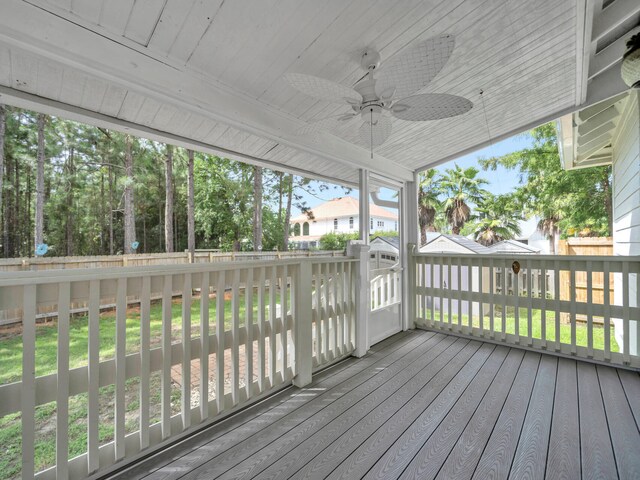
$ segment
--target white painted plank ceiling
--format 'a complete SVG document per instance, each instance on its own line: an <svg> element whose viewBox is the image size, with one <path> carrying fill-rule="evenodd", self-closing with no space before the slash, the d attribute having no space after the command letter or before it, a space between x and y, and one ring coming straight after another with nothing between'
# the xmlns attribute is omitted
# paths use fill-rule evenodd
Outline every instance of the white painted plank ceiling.
<svg viewBox="0 0 640 480"><path fill-rule="evenodd" d="M469 98L476 106L466 115L433 122L410 122L393 119L393 132L388 141L376 150L376 162L372 169L393 177L394 165L413 170L451 156L575 104L578 12L579 0L405 0L271 0L253 1L187 0L9 0L8 14L18 3L50 12L50 23L62 26L75 24L95 32L97 45L119 43L124 55L133 50L184 76L184 101L202 108L200 113L151 93L108 70L103 76L95 71L109 62L101 59L91 69L58 59L43 50L27 31L22 38L0 38L0 84L142 125L276 161L301 169L355 183L357 163L349 158L367 159L366 149L357 146L357 128L337 133L344 141L356 145L341 159L328 150L326 138L315 144L308 139L296 145L294 124L350 110L302 95L281 79L286 72L312 74L350 86L365 73L358 66L359 55L367 46L378 49L384 61L412 43L445 33L454 35L457 43L449 63L422 92L455 94ZM267 131L261 134L257 119L239 118L233 127L216 120L216 108L207 104L205 98L188 98L190 83L204 80L265 110L292 120L291 124L276 125L286 142Z"/></svg>

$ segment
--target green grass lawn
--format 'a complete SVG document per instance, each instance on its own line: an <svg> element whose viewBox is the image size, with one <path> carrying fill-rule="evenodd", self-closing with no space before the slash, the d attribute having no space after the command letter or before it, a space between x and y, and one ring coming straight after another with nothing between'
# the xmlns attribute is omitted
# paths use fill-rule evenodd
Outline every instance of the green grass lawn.
<svg viewBox="0 0 640 480"><path fill-rule="evenodd" d="M546 312L546 340L554 343L556 336L555 312ZM531 336L538 339L542 338L542 318L540 310L532 310L532 331ZM597 350L604 350L604 335L605 330L602 325L595 323L593 330L593 348ZM586 323L577 322L576 327L576 345L587 347L588 336ZM506 314L505 333L515 334L516 321L514 308L508 308ZM520 336L528 336L528 320L526 308L520 308L518 322ZM560 343L571 344L571 325L564 323L560 323ZM494 312L494 331L502 332L502 317L501 312ZM610 347L612 352L618 352L619 349L614 337L613 323L610 328ZM490 330L490 318L487 314L483 319L483 329ZM472 326L480 329L480 318L474 314ZM461 321L462 325L468 326L469 315L462 315ZM452 323L458 324L458 316L452 313ZM437 309L434 316L436 321L440 321L440 313ZM443 321L448 323L448 315L445 311ZM430 316L430 311L426 314Z"/></svg>
<svg viewBox="0 0 640 480"><path fill-rule="evenodd" d="M0 443L3 451L0 457L0 479L19 478L21 463L21 428L20 413L0 417ZM36 433L35 460L37 471L55 465L55 427L56 403L52 402L36 407ZM87 450L87 394L79 394L69 398L69 459L81 454ZM57 322L38 325L36 335L36 376L56 373L57 351ZM21 380L22 364L22 338L20 334L0 339L0 385ZM88 317L83 315L72 318L70 322L70 368L76 368L87 364L88 352ZM100 412L99 441L102 445L114 439L113 404L115 387L111 385L100 389L99 394ZM100 314L100 360L114 358L116 321L115 311L108 311ZM126 381L127 433L138 430L138 412L139 378L132 378ZM127 311L126 330L126 353L138 352L140 344L140 308L131 308ZM158 371L151 375L150 384L151 395L150 406L150 419L152 424L160 420L160 376ZM158 302L151 305L150 315L151 347L160 345L162 321L162 304ZM182 305L180 299L172 302L172 342L180 341L182 324ZM191 306L192 338L199 337L200 319L200 298L194 298ZM209 298L209 316L210 332L215 332L216 318L216 298ZM181 390L175 385L171 393L173 414L180 412ZM226 298L224 306L225 329L229 330L232 325L232 301ZM244 294L240 294L239 310L240 326L244 325L246 310ZM253 322L257 322L257 299L254 294ZM278 293L277 302L281 299Z"/></svg>

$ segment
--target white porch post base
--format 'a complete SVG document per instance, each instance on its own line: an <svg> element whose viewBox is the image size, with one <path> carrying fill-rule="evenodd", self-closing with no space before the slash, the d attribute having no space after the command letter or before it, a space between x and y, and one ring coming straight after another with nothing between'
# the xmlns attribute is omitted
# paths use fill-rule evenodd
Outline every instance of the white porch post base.
<svg viewBox="0 0 640 480"><path fill-rule="evenodd" d="M299 266L298 277L295 286L294 298L295 324L295 376L293 379L293 384L298 387L306 386L312 382L312 355L313 349L312 326L312 269L310 261L302 261Z"/></svg>

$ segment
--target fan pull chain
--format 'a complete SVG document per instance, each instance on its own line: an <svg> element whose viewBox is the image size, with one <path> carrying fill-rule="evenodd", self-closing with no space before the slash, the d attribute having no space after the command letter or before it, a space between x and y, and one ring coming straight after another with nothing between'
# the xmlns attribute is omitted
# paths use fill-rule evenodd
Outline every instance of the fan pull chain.
<svg viewBox="0 0 640 480"><path fill-rule="evenodd" d="M483 108L483 114L487 131L488 135L489 142L491 147L493 146L492 138L490 129L489 125L486 111L486 107L483 94L484 93L482 89L481 89L479 93Z"/></svg>

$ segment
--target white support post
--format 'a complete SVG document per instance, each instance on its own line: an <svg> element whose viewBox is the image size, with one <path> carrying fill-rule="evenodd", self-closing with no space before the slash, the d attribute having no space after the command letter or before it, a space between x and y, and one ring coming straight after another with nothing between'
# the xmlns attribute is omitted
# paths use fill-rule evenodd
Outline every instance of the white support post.
<svg viewBox="0 0 640 480"><path fill-rule="evenodd" d="M404 187L402 188L400 213L401 217L402 239L403 239L400 252L403 268L403 283L402 295L403 315L402 322L403 330L415 327L416 314L415 305L416 294L415 293L415 263L413 255L420 240L419 235L418 210L418 196L419 174L415 173L413 182L406 182ZM403 248L405 244L407 248Z"/></svg>
<svg viewBox="0 0 640 480"><path fill-rule="evenodd" d="M356 295L355 334L355 350L353 355L359 358L365 355L369 348L369 339L368 326L370 314L370 303L371 299L370 292L369 267L369 246L362 243L353 243L349 242L347 250L347 254L360 260L356 269L356 280L355 291Z"/></svg>
<svg viewBox="0 0 640 480"><path fill-rule="evenodd" d="M294 302L295 348L295 376L293 380L293 384L298 387L302 387L311 383L312 379L313 351L312 328L312 266L311 261L301 260L299 267L297 282L295 282Z"/></svg>
<svg viewBox="0 0 640 480"><path fill-rule="evenodd" d="M360 239L365 245L369 245L370 223L369 193L370 191L370 175L368 170L364 169L359 169L359 227Z"/></svg>

